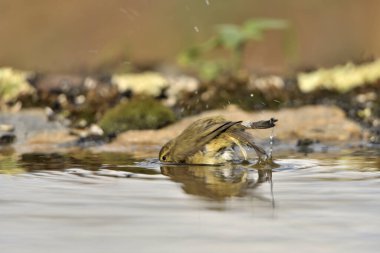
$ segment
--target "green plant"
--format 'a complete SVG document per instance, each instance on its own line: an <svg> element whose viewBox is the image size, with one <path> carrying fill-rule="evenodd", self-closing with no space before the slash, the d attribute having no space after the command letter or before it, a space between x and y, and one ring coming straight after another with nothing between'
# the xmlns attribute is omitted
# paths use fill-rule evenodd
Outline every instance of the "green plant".
<svg viewBox="0 0 380 253"><path fill-rule="evenodd" d="M267 30L280 29L285 29L288 25L287 21L276 19L250 19L240 26L230 24L220 25L216 27L216 35L202 44L193 46L181 53L178 59L180 64L193 68L199 73L200 77L206 80L212 80L220 73L228 69L236 70L240 68L242 64L243 54L247 44L251 41L259 41L263 39L264 34ZM230 58L226 61L215 59L213 54L219 49L230 53ZM211 59L209 59L211 53Z"/></svg>

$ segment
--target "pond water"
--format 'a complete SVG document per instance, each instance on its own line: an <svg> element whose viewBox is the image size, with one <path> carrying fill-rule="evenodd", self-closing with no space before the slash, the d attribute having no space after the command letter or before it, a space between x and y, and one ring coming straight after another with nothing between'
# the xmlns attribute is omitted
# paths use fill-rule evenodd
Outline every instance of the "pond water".
<svg viewBox="0 0 380 253"><path fill-rule="evenodd" d="M379 150L370 149L305 154L292 152L275 154L274 164L257 167L250 165L218 166L160 166L156 159L145 158L135 159L125 154L76 152L69 154L31 154L15 155L11 152L3 152L0 157L0 251L5 253L78 252L84 253L125 252L254 252L380 252L380 165Z"/></svg>

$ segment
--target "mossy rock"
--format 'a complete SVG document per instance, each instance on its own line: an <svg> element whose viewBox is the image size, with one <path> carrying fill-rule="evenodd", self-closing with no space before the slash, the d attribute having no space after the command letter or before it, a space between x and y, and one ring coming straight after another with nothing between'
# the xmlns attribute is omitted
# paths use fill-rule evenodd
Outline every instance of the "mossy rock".
<svg viewBox="0 0 380 253"><path fill-rule="evenodd" d="M120 133L127 130L140 129L158 129L175 121L175 116L172 110L152 98L137 98L130 101L122 102L113 108L107 111L100 121L99 124L106 134Z"/></svg>

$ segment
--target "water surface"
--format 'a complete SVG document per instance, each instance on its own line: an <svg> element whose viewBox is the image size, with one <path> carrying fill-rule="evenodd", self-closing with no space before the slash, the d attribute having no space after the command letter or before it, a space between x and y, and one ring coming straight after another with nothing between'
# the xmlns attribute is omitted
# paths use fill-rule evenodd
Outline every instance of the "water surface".
<svg viewBox="0 0 380 253"><path fill-rule="evenodd" d="M160 166L156 159L135 159L126 154L114 153L93 154L86 152L67 154L30 154L16 155L11 152L2 152L0 156L0 252L22 252L29 253L52 252L79 252L84 253L127 252L290 252L295 250L302 252L378 252L380 245L380 167L379 150L352 150L330 153L317 153L305 155L299 153L275 154L275 165L256 167L252 165L240 165L215 167L205 166Z"/></svg>

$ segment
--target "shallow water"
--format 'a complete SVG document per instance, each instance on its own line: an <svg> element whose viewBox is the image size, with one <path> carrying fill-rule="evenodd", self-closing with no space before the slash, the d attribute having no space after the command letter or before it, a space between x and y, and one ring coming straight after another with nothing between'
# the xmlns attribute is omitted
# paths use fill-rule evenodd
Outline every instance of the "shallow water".
<svg viewBox="0 0 380 253"><path fill-rule="evenodd" d="M379 150L352 150L330 153L317 153L305 155L298 153L274 154L276 165L268 165L257 168L251 165L241 165L216 167L202 166L160 166L156 159L134 159L126 154L110 153L93 154L84 152L68 154L26 154L19 156L9 152L0 154L0 252L23 252L27 253L54 252L211 252L288 252L295 250L301 252L378 252L380 245L380 165Z"/></svg>

